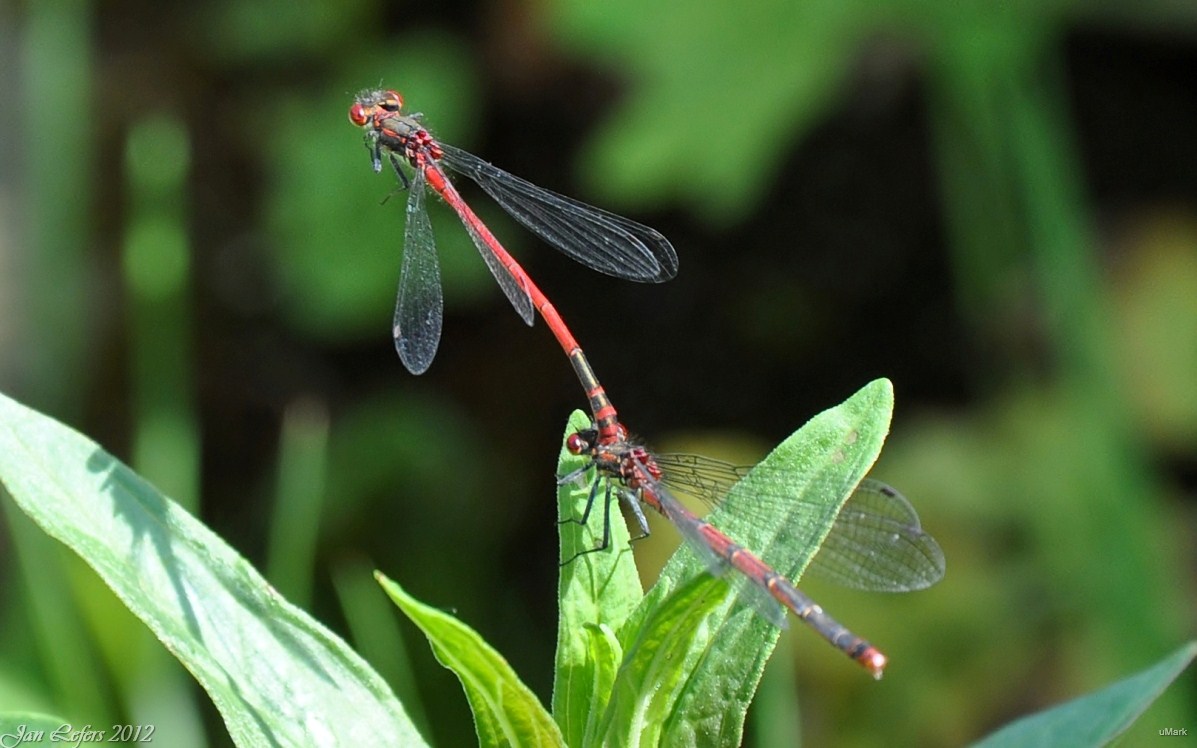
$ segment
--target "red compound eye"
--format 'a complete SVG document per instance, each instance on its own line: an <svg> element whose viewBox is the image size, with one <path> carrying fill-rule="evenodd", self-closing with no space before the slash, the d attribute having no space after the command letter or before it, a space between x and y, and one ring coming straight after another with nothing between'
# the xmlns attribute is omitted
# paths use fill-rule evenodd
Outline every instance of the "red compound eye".
<svg viewBox="0 0 1197 748"><path fill-rule="evenodd" d="M366 108L359 102L355 102L349 109L348 115L350 120L354 125L361 126L365 126L369 120L369 115Z"/></svg>
<svg viewBox="0 0 1197 748"><path fill-rule="evenodd" d="M587 451L589 447L588 443L580 434L576 433L569 436L566 441L566 448L572 455L580 455Z"/></svg>

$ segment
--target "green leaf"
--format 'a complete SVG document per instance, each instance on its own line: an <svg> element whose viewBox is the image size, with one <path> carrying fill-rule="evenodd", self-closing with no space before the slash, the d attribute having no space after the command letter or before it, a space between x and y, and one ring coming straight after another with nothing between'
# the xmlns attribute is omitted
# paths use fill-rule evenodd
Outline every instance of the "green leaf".
<svg viewBox="0 0 1197 748"><path fill-rule="evenodd" d="M423 604L408 595L397 583L376 572L376 578L397 605L425 634L439 662L459 677L473 711L480 744L484 746L564 746L565 742L553 719L543 708L535 696L519 679L505 659L485 642L475 631L444 612Z"/></svg>
<svg viewBox="0 0 1197 748"><path fill-rule="evenodd" d="M609 547L605 550L577 555L601 545L605 495L598 495L586 526L578 524L584 513L590 494L589 480L562 484L557 492L561 522L559 528L562 566L559 578L559 620L553 696L553 713L569 745L585 745L585 736L592 733L609 697L623 650L614 633L638 605L643 593L630 549L628 532L617 505L611 506ZM558 466L558 476L566 476L585 466L587 459L570 454L563 446ZM590 426L590 418L581 411L574 411L567 424L565 437Z"/></svg>
<svg viewBox="0 0 1197 748"><path fill-rule="evenodd" d="M20 508L48 533L79 554L135 615L139 617L196 678L211 697L237 745L363 745L376 743L383 736L406 745L424 744L386 683L340 639L282 597L242 558L211 531L86 437L0 394L0 478Z"/></svg>
<svg viewBox="0 0 1197 748"><path fill-rule="evenodd" d="M1092 694L1075 699L1030 717L1021 719L990 735L975 745L989 748L1075 745L1080 746L1094 746L1107 744L1129 729L1131 725L1164 690L1190 663L1197 654L1197 642L1190 642L1154 666ZM1153 726L1154 731L1169 725ZM1192 729L1192 725L1177 726Z"/></svg>
<svg viewBox="0 0 1197 748"><path fill-rule="evenodd" d="M829 531L840 508L875 461L888 430L893 401L892 385L884 379L871 382L843 404L818 415L785 441L733 488L726 500L706 519L789 578L797 580ZM681 676L659 672L653 676L658 684L683 683L672 702L639 685L640 700L613 700L604 724L626 724L645 713L664 723L661 733L667 744L738 744L741 740L745 715L779 631L748 606L739 604L731 587L713 587L707 592L717 598L703 625L687 631L688 651L670 659L671 665L682 670ZM707 573L705 563L684 546L667 564L659 580L619 634L626 650L635 651L635 643L655 635L645 632L660 620L655 611L660 606L670 604L672 597L693 594L687 582ZM626 657L615 691L626 689L624 678L638 684L648 683L642 664ZM645 711L648 698L652 700L652 711ZM810 638L813 646L827 646Z"/></svg>
<svg viewBox="0 0 1197 748"><path fill-rule="evenodd" d="M636 639L630 646L615 682L610 704L595 735L588 735L584 745L654 746L660 744L666 725L662 717L669 714L680 690L687 686L687 682L704 650L702 643L708 634L707 629L712 623L712 613L726 599L727 581L701 573L681 586L661 604L652 608L646 621L638 630Z"/></svg>

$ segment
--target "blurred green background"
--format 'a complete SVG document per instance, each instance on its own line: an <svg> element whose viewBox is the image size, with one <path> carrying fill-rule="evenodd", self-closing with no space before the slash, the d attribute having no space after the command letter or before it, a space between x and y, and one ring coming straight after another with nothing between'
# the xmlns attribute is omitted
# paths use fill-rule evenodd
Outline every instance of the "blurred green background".
<svg viewBox="0 0 1197 748"><path fill-rule="evenodd" d="M560 2L429 3L226 1L190 4L50 0L0 3L0 388L89 434L203 518L293 599L348 638L391 682L431 739L444 746L475 742L461 688L368 578L373 566L477 628L547 702L555 633L554 462L565 417L585 401L549 332L520 324L448 209L432 205L446 287L446 333L432 370L416 379L400 367L389 334L404 229L391 175L374 175L346 109L360 87L395 86L436 134L528 179L655 225L675 242L682 268L671 284L645 287L595 275L538 243L473 189L465 193L571 323L627 423L656 445L750 462L813 415L880 375L895 381L895 426L876 475L902 488L947 552L948 576L933 590L899 597L808 587L824 606L891 656L889 677L876 685L801 627L787 633L745 737L750 745L786 745L798 729L810 745L957 745L1042 706L1094 689L1160 659L1194 633L1197 430L1197 5L1159 0L1137 3L758 0L744 3ZM229 743L207 697L85 568L0 500L0 710L48 710L80 723L149 722L172 747ZM1197 727L1191 673L1130 732L1127 745L1151 743L1162 726ZM649 581L677 537L661 527L638 551Z"/></svg>

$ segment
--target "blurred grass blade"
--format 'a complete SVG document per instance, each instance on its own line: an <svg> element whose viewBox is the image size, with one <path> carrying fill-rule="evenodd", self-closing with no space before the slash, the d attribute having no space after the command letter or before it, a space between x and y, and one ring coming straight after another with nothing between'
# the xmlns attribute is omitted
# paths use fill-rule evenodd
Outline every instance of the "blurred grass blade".
<svg viewBox="0 0 1197 748"><path fill-rule="evenodd" d="M135 416L132 466L142 475L164 487L184 509L198 512L200 463L199 428L193 405L193 378L192 327L189 290L191 279L191 248L186 230L189 211L187 184L191 140L183 122L175 117L158 114L143 117L131 127L125 146L127 226L122 249L122 266L127 302L126 329L129 340L132 411Z"/></svg>
<svg viewBox="0 0 1197 748"><path fill-rule="evenodd" d="M317 536L321 523L322 502L325 494L328 463L329 416L325 405L317 400L301 399L288 405L284 414L279 446L279 459L275 497L266 565L267 574L281 592L298 605L308 607L312 594L311 589L315 573Z"/></svg>
<svg viewBox="0 0 1197 748"><path fill-rule="evenodd" d="M95 309L94 263L90 258L94 237L90 223L96 203L99 129L79 126L68 117L48 118L41 109L47 90L76 103L93 102L98 95L97 34L99 3L86 0L25 5L15 28L6 11L3 23L5 82L16 87L6 89L6 116L0 126L5 136L4 197L17 174L17 195L23 192L19 225L27 226L28 251L19 254L20 282L4 290L22 295L16 315L6 323L26 326L21 335L37 343L23 346L18 367L10 370L11 360L3 363L39 405L58 412L79 413L84 407L86 388L61 372L84 372L95 363L103 324ZM13 142L11 125L18 116L20 138ZM65 158L64 147L72 143L70 158Z"/></svg>
<svg viewBox="0 0 1197 748"><path fill-rule="evenodd" d="M560 568L559 579L559 619L553 695L553 714L569 745L582 745L605 707L623 650L611 632L619 629L641 600L643 593L629 545L629 535L618 506L611 507L609 549L576 556L601 544L605 495L599 494L585 528L572 520L559 523L562 562L574 559ZM581 519L590 495L590 481L562 484L557 491L560 520ZM563 447L558 465L558 476L567 475L586 465L587 458L572 455ZM567 423L565 438L591 424L589 416L576 410ZM600 630L610 637L610 641L597 641Z"/></svg>
<svg viewBox="0 0 1197 748"><path fill-rule="evenodd" d="M105 677L101 654L93 645L94 639L89 635L80 599L73 595L71 560L59 544L39 531L37 527L16 505L5 500L0 489L0 507L10 532L23 587L20 602L32 627L37 657L38 678L53 695L54 708L70 714L95 715L99 718L114 719L118 712L110 694L93 686ZM26 706L40 706L42 702L32 702Z"/></svg>
<svg viewBox="0 0 1197 748"><path fill-rule="evenodd" d="M865 386L845 402L818 415L782 443L759 464L766 469L752 471L732 489L726 500L706 518L736 541L757 554L790 580L797 580L831 528L841 506L875 461L888 431L893 404L892 384L881 378ZM712 741L716 744L740 744L745 716L779 632L728 591L700 627L690 633L690 651L674 659L677 666L691 667L673 705L658 702L657 719L665 721L664 736L671 745ZM619 635L624 643L640 639L643 627L651 624L654 609L685 588L688 580L707 573L705 562L684 546L669 560L658 581ZM635 717L627 702L612 702L612 708L622 711L609 717L614 725ZM618 678L637 680L644 678L626 660ZM799 635L812 646L828 646L800 628ZM856 666L845 658L845 668Z"/></svg>
<svg viewBox="0 0 1197 748"><path fill-rule="evenodd" d="M240 745L367 745L386 735L408 746L424 743L385 683L352 650L304 612L286 601L243 559L214 534L97 445L71 429L0 395L0 479L23 511L48 533L76 551L200 682L220 712L234 741Z"/></svg>
<svg viewBox="0 0 1197 748"><path fill-rule="evenodd" d="M480 746L564 746L565 742L556 725L535 696L519 679L508 663L473 630L446 613L421 603L408 595L397 583L376 572L375 577L403 613L424 632L438 661L458 677L465 691L473 712Z"/></svg>
<svg viewBox="0 0 1197 748"><path fill-rule="evenodd" d="M391 604L378 593L377 586L371 576L371 568L364 560L355 557L338 563L333 567L332 582L350 633L350 638L354 647L391 686L415 725L426 735L432 734L431 725L410 662L408 648Z"/></svg>
<svg viewBox="0 0 1197 748"><path fill-rule="evenodd" d="M1190 642L1157 664L1137 674L1094 693L1073 700L1035 715L1018 720L974 745L987 748L1051 746L1070 745L1097 746L1107 744L1128 730L1132 723L1143 713L1192 661L1197 652L1197 642ZM1152 734L1167 727L1184 727L1193 730L1193 725L1151 725ZM1147 742L1141 736L1139 742Z"/></svg>

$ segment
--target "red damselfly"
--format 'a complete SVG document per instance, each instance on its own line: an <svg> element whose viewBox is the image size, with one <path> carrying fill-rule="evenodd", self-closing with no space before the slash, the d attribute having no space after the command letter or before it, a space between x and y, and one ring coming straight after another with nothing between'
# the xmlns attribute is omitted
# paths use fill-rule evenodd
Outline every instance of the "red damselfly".
<svg viewBox="0 0 1197 748"><path fill-rule="evenodd" d="M593 470L590 496L581 518L563 520L585 525L597 501L603 501L602 542L582 554L606 549L610 542L610 508L613 490L635 517L642 538L650 532L639 502L643 502L671 522L713 575L735 570L745 597L766 620L780 627L786 626L786 607L828 641L880 679L887 661L884 654L831 617L783 575L707 521L694 515L668 490L667 484L716 505L751 469L696 455L682 454L656 455L632 440L581 349L575 344L568 356L588 398L594 422L592 428L571 435L566 444L572 454L588 456L591 462L576 473L558 478L561 483L577 480ZM900 592L925 588L937 582L944 574L944 557L935 540L922 530L916 511L900 493L881 482L863 479L835 516L831 529L810 564L810 570L841 585L866 590ZM828 511L826 506L812 506L812 512ZM600 500L600 486L606 486L606 493Z"/></svg>
<svg viewBox="0 0 1197 748"><path fill-rule="evenodd" d="M642 502L668 519L714 575L733 570L741 576L743 595L767 621L784 628L786 608L879 679L888 660L880 651L831 617L784 576L708 522L695 515L672 494L667 485L715 504L752 469L690 454L654 454L628 438L624 427L618 424L615 438L603 438L597 428L574 433L566 442L569 452L590 457L590 462L577 473L562 477L563 482L577 479L587 472L596 471L584 515L574 521L585 525L596 502L604 501L603 534L601 544L578 555L603 549L609 545L612 489L635 516L642 537L649 533L647 521L639 506ZM866 590L900 592L925 588L937 582L944 574L944 558L936 541L922 530L916 511L900 493L883 483L865 478L834 516L834 523L807 570L842 585ZM607 486L605 496L599 497L602 483ZM828 511L826 506L812 507L812 511Z"/></svg>
<svg viewBox="0 0 1197 748"><path fill-rule="evenodd" d="M384 153L409 194L402 265L393 328L396 348L405 367L415 375L426 371L435 356L442 330L443 306L439 268L432 230L425 207L425 186L432 188L456 212L509 301L529 326L537 302L526 274L462 198L446 174L445 168L471 178L515 219L568 256L597 271L620 278L644 282L665 282L677 273L677 257L669 241L654 229L527 182L469 153L436 140L421 124L421 113L404 114L402 96L394 90L376 89L360 92L349 110L349 120L365 130L364 138L375 173L381 171ZM404 171L401 162L412 168L410 178Z"/></svg>

